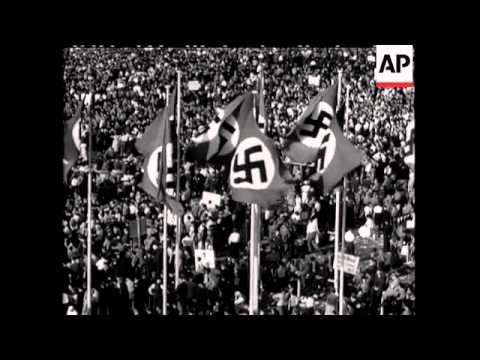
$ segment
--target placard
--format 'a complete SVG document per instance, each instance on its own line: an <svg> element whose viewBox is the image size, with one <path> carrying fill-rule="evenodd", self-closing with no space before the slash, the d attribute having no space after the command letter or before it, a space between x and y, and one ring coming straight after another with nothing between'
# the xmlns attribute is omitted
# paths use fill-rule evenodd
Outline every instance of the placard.
<svg viewBox="0 0 480 360"><path fill-rule="evenodd" d="M341 265L343 261L343 268L344 272L354 275L358 274L358 267L360 258L357 256L352 255L348 254L344 254L342 258L342 253L338 253L338 260ZM337 267L336 261L334 261L334 268L340 271L340 267Z"/></svg>
<svg viewBox="0 0 480 360"><path fill-rule="evenodd" d="M201 271L203 267L204 268L213 269L215 268L215 257L214 250L198 250L198 249L194 251L195 255L195 271Z"/></svg>
<svg viewBox="0 0 480 360"><path fill-rule="evenodd" d="M215 193L204 191L202 194L202 199L201 197L200 203L206 205L208 209L212 209L216 206L220 206L222 197L221 195Z"/></svg>

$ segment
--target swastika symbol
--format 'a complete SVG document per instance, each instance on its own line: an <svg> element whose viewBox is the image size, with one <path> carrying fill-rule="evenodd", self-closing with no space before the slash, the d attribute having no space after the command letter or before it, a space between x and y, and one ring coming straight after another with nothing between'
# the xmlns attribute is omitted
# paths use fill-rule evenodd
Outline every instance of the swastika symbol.
<svg viewBox="0 0 480 360"><path fill-rule="evenodd" d="M322 141L321 146L323 146L323 147L320 148L318 155L318 170L319 172L324 170L326 163L325 165L325 160L327 147L322 145L327 144L329 140L330 136L330 134L326 134L328 135L325 135Z"/></svg>
<svg viewBox="0 0 480 360"><path fill-rule="evenodd" d="M332 115L325 111L326 110L321 110L316 119L313 115L305 119L304 124L310 125L314 126L312 130L307 130L304 128L300 129L300 136L308 136L316 138L320 129L324 129L324 130L328 129L332 119Z"/></svg>
<svg viewBox="0 0 480 360"><path fill-rule="evenodd" d="M238 177L232 180L236 184L244 182L253 183L252 178L252 169L258 169L260 173L261 182L267 182L267 175L264 161L250 161L250 155L254 153L262 152L262 147L259 145L255 145L245 150L245 162L242 166L238 164L238 153L235 157L233 168L234 172L245 171L245 177Z"/></svg>
<svg viewBox="0 0 480 360"><path fill-rule="evenodd" d="M226 121L224 121L220 128L219 135L220 142L219 149L221 151L226 143L227 143L232 134L235 132L235 127L230 124ZM227 136L224 131L221 130L226 130L229 134L230 132L230 136L227 137Z"/></svg>

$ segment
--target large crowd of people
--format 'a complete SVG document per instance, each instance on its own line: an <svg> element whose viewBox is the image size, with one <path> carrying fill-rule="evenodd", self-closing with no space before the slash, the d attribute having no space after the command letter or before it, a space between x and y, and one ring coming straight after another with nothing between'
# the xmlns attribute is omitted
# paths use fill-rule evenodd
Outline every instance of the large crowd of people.
<svg viewBox="0 0 480 360"><path fill-rule="evenodd" d="M258 73L263 67L268 135L274 139L284 160L283 140L309 101L320 89L328 87L339 69L343 71L342 96L345 100L346 85L351 86L347 138L365 153L363 166L348 175L346 195L346 252L361 257L360 268L356 275L345 274L345 312L352 315L415 314L415 285L414 186L409 168L404 162L407 123L413 120L413 89L381 89L374 86L375 48L329 48L70 48L64 50L64 120L71 118L79 106L83 94L94 93L93 106L82 110L80 155L65 184L63 304L68 315L85 313L87 218L87 154L89 130L92 134L92 315L162 314L163 241L167 241L167 313L203 315L248 314L249 278L248 243L249 206L231 200L226 166L200 165L185 161L181 163L180 196L186 210L182 220L180 252L180 283L175 288L175 223L169 219L167 239L163 239L163 207L139 188L143 158L135 148L135 142L165 104L167 85L174 89L178 69L182 71L181 149L216 117L216 108L223 107L243 92L255 89ZM316 194L307 178L316 167L289 165L296 180L295 188L281 208L262 212L260 314L338 314L338 298L334 289L332 232L334 228L335 203L334 194L323 196ZM214 249L217 260L214 268L195 268L194 249ZM200 203L203 191L221 194L221 206L207 207ZM201 84L197 90L188 89L188 80ZM90 115L92 128L85 121Z"/></svg>

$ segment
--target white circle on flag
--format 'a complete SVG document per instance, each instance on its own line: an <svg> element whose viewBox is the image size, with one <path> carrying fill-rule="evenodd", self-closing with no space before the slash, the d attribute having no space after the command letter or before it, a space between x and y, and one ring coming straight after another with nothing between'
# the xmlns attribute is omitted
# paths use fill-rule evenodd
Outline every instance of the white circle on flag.
<svg viewBox="0 0 480 360"><path fill-rule="evenodd" d="M220 150L219 154L223 156L228 154L232 152L238 144L240 131L239 130L239 126L236 120L233 116L229 116L229 117L225 119L225 123L229 125L228 127L220 126L219 131L219 136L227 140L226 142ZM229 130L233 128L233 132Z"/></svg>
<svg viewBox="0 0 480 360"><path fill-rule="evenodd" d="M147 174L150 181L157 189L158 187L158 156L160 156L162 150L162 146L160 146L153 151L150 156L147 165Z"/></svg>
<svg viewBox="0 0 480 360"><path fill-rule="evenodd" d="M259 138L253 137L245 138L238 146L231 162L230 180L229 181L232 188L261 190L269 187L273 180L275 173L275 165L272 154L267 147Z"/></svg>
<svg viewBox="0 0 480 360"><path fill-rule="evenodd" d="M333 133L331 130L331 122L327 119L324 120L330 123L328 123L329 128L327 129L319 128L319 130L315 137L310 136L303 134L303 131L309 131L307 132L313 131L314 125L304 122L302 126L298 126L296 130L299 140L305 145L312 148L320 148L322 144L322 141L327 134L331 134L330 137L333 137ZM333 110L331 106L327 103L322 101L318 104L314 110L309 116L308 118L311 118L315 121L321 121L323 120L318 118L322 111L328 113L333 119Z"/></svg>
<svg viewBox="0 0 480 360"><path fill-rule="evenodd" d="M321 174L326 169L334 157L336 146L336 139L331 127L331 122L329 119L325 119L329 128L325 129L320 127L315 137L310 136L303 134L302 130L310 132L314 130L314 125L307 123L297 127L296 132L301 143L310 148L319 150L319 158L323 157L323 161L321 163L322 167L316 170ZM322 100L308 117L318 121L323 121L318 117L322 111L330 115L333 120L333 114L334 114L332 106Z"/></svg>
<svg viewBox="0 0 480 360"><path fill-rule="evenodd" d="M80 119L79 119L73 124L72 129L72 136L74 144L78 150L79 152L80 150L80 146L81 142L80 135Z"/></svg>

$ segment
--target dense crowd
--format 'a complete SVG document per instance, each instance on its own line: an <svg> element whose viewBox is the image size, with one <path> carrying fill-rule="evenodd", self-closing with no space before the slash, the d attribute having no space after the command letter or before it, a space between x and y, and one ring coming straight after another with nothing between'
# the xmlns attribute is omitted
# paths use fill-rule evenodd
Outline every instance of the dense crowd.
<svg viewBox="0 0 480 360"><path fill-rule="evenodd" d="M361 269L357 275L345 274L345 306L347 314L415 314L414 248L414 189L409 169L403 162L407 123L413 119L413 89L378 89L374 85L375 48L354 49L338 48L319 49L307 48L181 48L131 49L71 48L64 51L64 119L69 119L75 113L83 93L95 93L92 109L83 109L81 119L91 116L93 160L92 201L92 302L94 315L162 314L163 208L138 187L142 177L142 157L135 148L135 142L165 103L167 85L176 86L176 69L183 71L181 148L216 116L216 108L223 107L243 92L254 89L260 67L264 70L266 115L269 120L268 135L274 139L283 157L283 139L310 100L320 89L328 87L339 69L343 70L342 99L345 99L346 84L350 85L350 110L347 138L366 154L363 166L349 175L346 197L346 252L361 256ZM180 183L181 199L186 208L182 226L180 285L174 286L175 226L171 220L167 230L168 314L248 314L248 246L249 206L232 200L228 190L226 167L202 166L182 160ZM334 226L334 195L324 196L317 194L306 179L315 167L289 165L296 180L295 190L281 208L262 213L260 314L338 314L338 299L333 288L332 233ZM64 245L64 279L63 302L66 314L81 314L85 309L87 216L87 173L88 121L81 121L81 155L69 174L63 219ZM215 269L195 270L194 249L214 249L217 259ZM203 190L223 195L221 205L211 209L199 203ZM139 238L129 227L139 219L145 220L146 232ZM201 84L198 90L189 90L187 83L195 79Z"/></svg>

